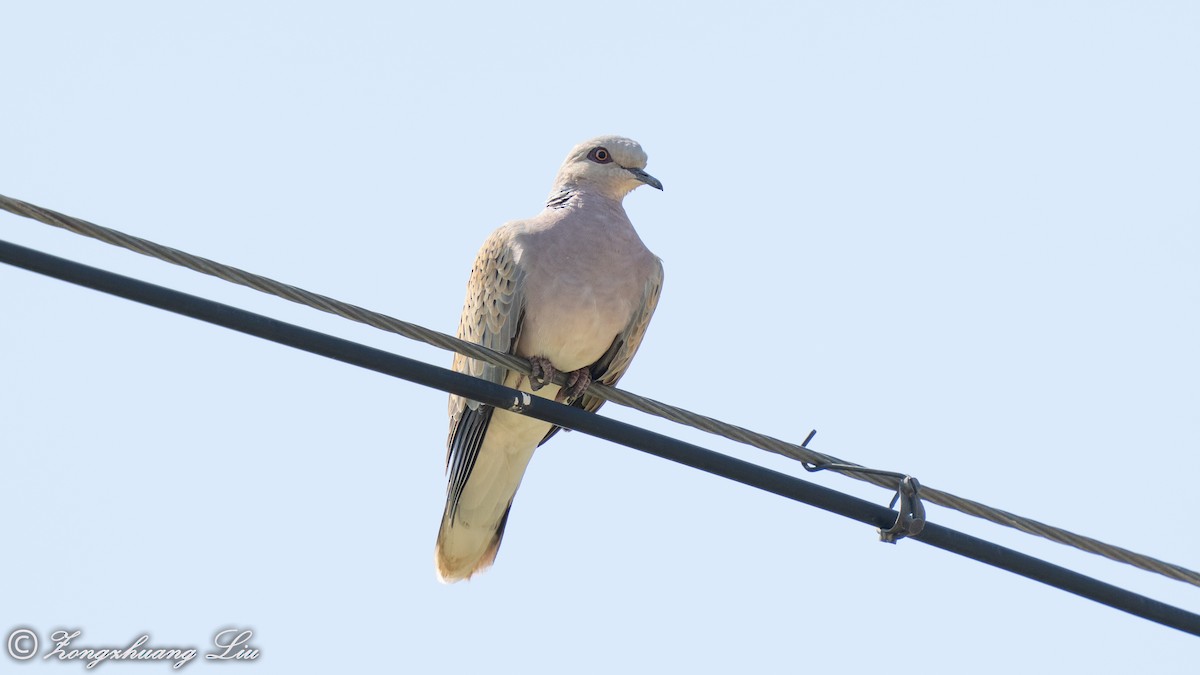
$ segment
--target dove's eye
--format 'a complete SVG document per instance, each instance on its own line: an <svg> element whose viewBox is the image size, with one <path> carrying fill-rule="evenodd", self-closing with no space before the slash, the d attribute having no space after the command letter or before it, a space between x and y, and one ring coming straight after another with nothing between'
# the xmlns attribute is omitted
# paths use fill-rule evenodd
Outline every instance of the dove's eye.
<svg viewBox="0 0 1200 675"><path fill-rule="evenodd" d="M600 147L596 147L588 154L588 159L601 164L611 163L612 159L610 153L606 148Z"/></svg>

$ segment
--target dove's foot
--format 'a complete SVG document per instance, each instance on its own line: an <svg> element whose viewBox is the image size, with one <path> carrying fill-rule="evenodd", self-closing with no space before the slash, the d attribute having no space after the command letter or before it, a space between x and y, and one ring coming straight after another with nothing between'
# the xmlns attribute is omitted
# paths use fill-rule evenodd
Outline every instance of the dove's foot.
<svg viewBox="0 0 1200 675"><path fill-rule="evenodd" d="M592 381L589 368L585 367L568 373L566 385L557 393L555 401L569 404L575 401L590 385Z"/></svg>
<svg viewBox="0 0 1200 675"><path fill-rule="evenodd" d="M564 402L569 404L579 398L591 384L592 380L589 368L585 367L566 374L566 383L557 394L555 398L556 402ZM558 372L549 359L541 356L529 357L531 372L529 379L531 389L536 392L548 384L552 383Z"/></svg>
<svg viewBox="0 0 1200 675"><path fill-rule="evenodd" d="M546 385L551 383L556 376L557 372L550 360L541 356L534 356L529 358L529 362L531 367L531 374L529 380L531 389L536 392Z"/></svg>

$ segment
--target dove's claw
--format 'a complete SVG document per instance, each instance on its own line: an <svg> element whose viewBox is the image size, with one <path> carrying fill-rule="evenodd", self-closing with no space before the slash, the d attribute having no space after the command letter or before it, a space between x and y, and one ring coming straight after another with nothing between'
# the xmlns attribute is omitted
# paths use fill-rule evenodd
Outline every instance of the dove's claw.
<svg viewBox="0 0 1200 675"><path fill-rule="evenodd" d="M546 385L552 382L555 377L557 372L550 360L541 356L534 356L529 358L531 369L530 386L533 391L537 391Z"/></svg>
<svg viewBox="0 0 1200 675"><path fill-rule="evenodd" d="M592 381L590 371L587 367L573 371L568 374L566 386L561 389L555 399L556 401L570 404L583 394L585 390L589 387Z"/></svg>

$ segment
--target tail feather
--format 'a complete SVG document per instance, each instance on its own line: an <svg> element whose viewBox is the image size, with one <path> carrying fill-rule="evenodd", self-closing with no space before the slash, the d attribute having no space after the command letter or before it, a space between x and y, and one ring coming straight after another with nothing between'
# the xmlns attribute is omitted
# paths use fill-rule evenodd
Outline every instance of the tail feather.
<svg viewBox="0 0 1200 675"><path fill-rule="evenodd" d="M435 549L435 564L439 578L446 584L468 578L492 564L497 554L511 507L532 454L550 427L548 423L506 411L487 408L485 414L479 417L487 422L481 427L465 423L480 413L466 411L451 440L451 465L446 504Z"/></svg>
<svg viewBox="0 0 1200 675"><path fill-rule="evenodd" d="M491 566L494 562L498 552L512 505L510 501L495 529L473 528L460 522L454 522L452 518L444 518L435 549L435 563L439 580L444 583L452 583L467 579Z"/></svg>

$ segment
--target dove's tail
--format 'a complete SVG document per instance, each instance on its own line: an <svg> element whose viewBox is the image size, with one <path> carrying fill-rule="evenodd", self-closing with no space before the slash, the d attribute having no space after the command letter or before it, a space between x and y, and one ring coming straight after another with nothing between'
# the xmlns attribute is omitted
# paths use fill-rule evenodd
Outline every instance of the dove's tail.
<svg viewBox="0 0 1200 675"><path fill-rule="evenodd" d="M489 410L490 418L483 433L474 432L470 435L478 439L474 453L464 442L462 447L454 449L473 456L468 463L463 457L464 464L469 467L456 478L453 468L450 492L459 494L454 502L448 497L435 547L435 562L438 576L445 584L466 579L492 565L499 548L513 501L528 463L539 441L545 437L550 425L535 419L501 410ZM465 426L456 431L466 434Z"/></svg>
<svg viewBox="0 0 1200 675"><path fill-rule="evenodd" d="M511 500L496 528L477 528L444 518L435 549L435 561L438 578L444 583L451 583L469 578L474 574L491 566L494 562L500 546L511 507Z"/></svg>

